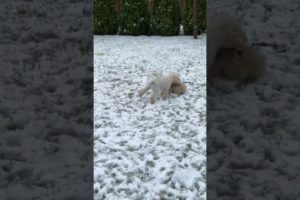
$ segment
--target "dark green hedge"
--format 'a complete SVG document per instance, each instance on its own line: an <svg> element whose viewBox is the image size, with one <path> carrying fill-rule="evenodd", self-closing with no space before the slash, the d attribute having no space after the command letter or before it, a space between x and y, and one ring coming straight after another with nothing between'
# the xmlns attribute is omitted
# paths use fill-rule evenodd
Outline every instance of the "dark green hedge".
<svg viewBox="0 0 300 200"><path fill-rule="evenodd" d="M183 23L184 34L187 35L192 35L193 33L193 0L186 0L186 5L184 10ZM198 27L199 33L203 32L206 28L206 0L198 0Z"/></svg>
<svg viewBox="0 0 300 200"><path fill-rule="evenodd" d="M113 0L94 0L94 33L97 34L101 35L106 34L117 34L118 28L118 23L117 16L115 10L115 1Z"/></svg>
<svg viewBox="0 0 300 200"><path fill-rule="evenodd" d="M117 16L115 9L116 0L94 0L94 34L98 34L102 35L105 34L138 35L161 35L163 36L178 35L180 27L180 17L179 0L154 0L153 5L152 12L149 17L147 4L147 0L122 0L120 7L121 11L119 16ZM193 0L186 0L186 4L182 21L185 35L192 35L193 31L192 18L192 10ZM198 0L198 13L199 33L203 32L206 28L206 0Z"/></svg>
<svg viewBox="0 0 300 200"><path fill-rule="evenodd" d="M123 35L147 35L149 32L149 17L147 7L147 1L145 0L122 0L121 3L121 12L119 18L119 25L120 31L119 33Z"/></svg>
<svg viewBox="0 0 300 200"><path fill-rule="evenodd" d="M200 33L205 31L206 29L206 0L199 0L199 11L198 15L199 17L198 21L199 25L199 29Z"/></svg>
<svg viewBox="0 0 300 200"><path fill-rule="evenodd" d="M180 24L180 16L179 1L177 0L154 0L153 9L152 13L150 17L150 34L153 35L162 35L164 36L177 35L179 34Z"/></svg>

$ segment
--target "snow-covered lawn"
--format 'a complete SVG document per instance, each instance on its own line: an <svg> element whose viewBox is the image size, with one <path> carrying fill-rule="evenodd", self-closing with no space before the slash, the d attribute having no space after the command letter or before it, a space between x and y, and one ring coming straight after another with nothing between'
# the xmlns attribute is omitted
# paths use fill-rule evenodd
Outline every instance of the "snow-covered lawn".
<svg viewBox="0 0 300 200"><path fill-rule="evenodd" d="M93 40L93 1L57 1L21 0L15 1L3 0L0 7L0 89L0 200L64 199L90 199L92 170L92 123L92 99L91 92L93 72L92 49L90 45Z"/></svg>
<svg viewBox="0 0 300 200"><path fill-rule="evenodd" d="M243 199L247 200L280 199L300 199L300 164L299 160L300 150L299 124L300 102L300 62L299 58L300 22L298 15L300 4L298 0L277 1L247 1L231 0L225 1L213 0L208 5L209 12L228 11L239 20L251 43L259 44L260 50L266 55L267 69L265 76L252 84L243 84L232 81L220 81L213 87L208 89L208 101L210 107L208 111L208 152L209 160L208 169L209 179L216 183L208 186L211 199Z"/></svg>
<svg viewBox="0 0 300 200"><path fill-rule="evenodd" d="M95 199L143 199L147 200L160 199L188 199L193 200L206 199L206 36L204 33L196 40L189 36L160 37L156 36L140 36L136 37L128 36L94 36L94 122L95 126L94 155L94 179ZM176 72L187 86L187 93L181 96L173 95L165 101L160 100L152 106L148 101L148 95L142 98L137 96L137 91L143 87L151 73L160 71L167 72Z"/></svg>

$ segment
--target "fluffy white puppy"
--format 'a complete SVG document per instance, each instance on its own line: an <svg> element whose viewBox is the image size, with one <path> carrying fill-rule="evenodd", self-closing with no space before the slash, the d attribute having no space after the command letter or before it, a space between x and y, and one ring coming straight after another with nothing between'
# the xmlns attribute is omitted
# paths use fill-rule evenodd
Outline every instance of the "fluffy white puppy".
<svg viewBox="0 0 300 200"><path fill-rule="evenodd" d="M152 91L152 95L151 93L150 100L151 104L155 103L155 102L160 96L164 100L169 96L170 92L176 93L178 91L174 90L174 91L170 88L177 87L179 86L177 84L181 83L181 81L178 75L174 73L170 73L170 74L166 76L161 73L155 77L151 79L148 82L144 88L139 91L139 96L143 96L147 91L151 89ZM174 85L173 87L171 86Z"/></svg>

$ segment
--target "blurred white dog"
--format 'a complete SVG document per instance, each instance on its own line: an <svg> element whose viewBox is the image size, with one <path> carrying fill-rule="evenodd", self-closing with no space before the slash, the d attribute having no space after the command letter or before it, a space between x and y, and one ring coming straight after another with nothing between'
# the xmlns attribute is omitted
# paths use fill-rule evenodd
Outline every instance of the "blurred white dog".
<svg viewBox="0 0 300 200"><path fill-rule="evenodd" d="M228 14L223 12L215 13L209 16L207 26L207 61L208 69L210 69L214 61L216 55L220 48L224 48L235 49L239 51L243 50L247 43L247 39L246 35L235 18Z"/></svg>
<svg viewBox="0 0 300 200"><path fill-rule="evenodd" d="M215 60L212 67L214 69L222 69L218 74L229 80L237 80L252 81L262 76L265 71L265 56L258 51L258 50L253 47L246 47L242 53L238 52L233 49L220 49L216 56Z"/></svg>
<svg viewBox="0 0 300 200"><path fill-rule="evenodd" d="M170 93L182 94L186 91L186 87L181 81L178 75L174 73L170 73L170 74L166 76L161 73L157 75L149 81L143 89L139 91L139 96L143 96L147 91L151 89L152 91L152 95L151 93L150 100L151 104L155 103L158 98L160 97L164 100L168 97Z"/></svg>
<svg viewBox="0 0 300 200"><path fill-rule="evenodd" d="M265 58L257 49L250 47L247 43L247 38L245 32L241 28L237 20L233 17L226 13L216 13L210 16L208 20L207 43L207 71L208 81L217 76L222 74L224 78L235 80L247 80L249 79L254 80L262 75L265 70Z"/></svg>

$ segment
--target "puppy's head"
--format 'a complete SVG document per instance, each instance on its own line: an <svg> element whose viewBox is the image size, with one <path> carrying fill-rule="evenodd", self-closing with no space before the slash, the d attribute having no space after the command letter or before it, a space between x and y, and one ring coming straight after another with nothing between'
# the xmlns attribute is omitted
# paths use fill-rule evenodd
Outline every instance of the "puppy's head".
<svg viewBox="0 0 300 200"><path fill-rule="evenodd" d="M173 83L170 88L170 93L173 93L181 95L182 94L186 92L187 88L185 84L181 83Z"/></svg>
<svg viewBox="0 0 300 200"><path fill-rule="evenodd" d="M172 73L168 75L168 79L170 80L172 84L175 83L181 83L181 81L178 75L174 73Z"/></svg>

